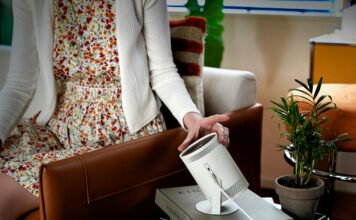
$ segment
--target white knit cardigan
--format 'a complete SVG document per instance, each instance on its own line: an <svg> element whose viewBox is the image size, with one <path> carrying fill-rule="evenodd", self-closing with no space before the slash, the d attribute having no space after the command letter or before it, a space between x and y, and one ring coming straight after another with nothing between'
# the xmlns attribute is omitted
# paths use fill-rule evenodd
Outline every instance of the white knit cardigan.
<svg viewBox="0 0 356 220"><path fill-rule="evenodd" d="M118 40L118 48L122 89L122 103L129 130L132 133L137 131L156 117L159 112L159 107L154 92L159 96L183 126L183 116L189 112L199 112L190 97L181 78L178 74L172 58L166 0L118 0L114 2L117 8L116 21L116 36ZM53 1L43 0L17 0L13 2L14 22L14 28L9 71L6 83L0 94L0 139L4 142L11 131L21 118L33 97L41 96L41 106L36 106L41 113L35 122L39 125L45 125L53 114L56 104L56 88L54 79L52 58L53 54L53 33L52 29L53 9Z"/></svg>

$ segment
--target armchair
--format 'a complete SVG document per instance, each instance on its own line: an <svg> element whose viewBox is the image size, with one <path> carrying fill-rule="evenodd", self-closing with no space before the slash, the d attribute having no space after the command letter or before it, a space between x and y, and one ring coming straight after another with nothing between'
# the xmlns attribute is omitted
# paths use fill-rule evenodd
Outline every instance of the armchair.
<svg viewBox="0 0 356 220"><path fill-rule="evenodd" d="M178 156L177 146L184 140L186 133L182 128L173 128L164 132L128 142L112 146L88 153L43 165L40 171L40 208L27 214L23 219L125 219L152 218L161 212L154 202L155 189L159 187L167 187L194 184L193 180ZM229 151L250 184L250 189L258 193L260 185L260 169L262 104L255 104L256 90L256 82L253 73L242 71L218 69L205 67L203 72L204 97L206 114L226 114L230 116L230 120L223 124L230 129L230 142ZM1 60L10 54L8 48L0 47ZM6 75L7 67L2 65L0 71L2 77ZM6 80L1 79L0 84Z"/></svg>

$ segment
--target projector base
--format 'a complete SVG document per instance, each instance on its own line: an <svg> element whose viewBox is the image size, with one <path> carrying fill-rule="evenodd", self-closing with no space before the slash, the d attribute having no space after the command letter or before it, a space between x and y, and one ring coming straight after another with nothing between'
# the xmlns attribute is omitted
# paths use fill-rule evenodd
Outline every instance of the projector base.
<svg viewBox="0 0 356 220"><path fill-rule="evenodd" d="M237 211L238 209L238 207L230 201L231 202L226 203L226 204L221 206L220 214L213 213L212 210L210 203L208 200L204 200L202 201L197 203L196 205L196 209L201 212L206 214L215 215L226 215L231 214Z"/></svg>

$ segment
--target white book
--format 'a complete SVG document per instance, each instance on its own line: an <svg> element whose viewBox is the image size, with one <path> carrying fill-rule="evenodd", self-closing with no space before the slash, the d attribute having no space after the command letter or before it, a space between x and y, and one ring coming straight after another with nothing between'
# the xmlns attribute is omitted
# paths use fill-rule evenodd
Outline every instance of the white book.
<svg viewBox="0 0 356 220"><path fill-rule="evenodd" d="M266 201L250 190L248 189L241 195L234 200L243 211L239 210L232 214L223 216L210 215L197 211L194 205L198 202L206 199L203 193L202 193L197 185L193 186L189 186L168 188L161 188L156 190L155 203L173 220L221 220L219 219L228 220L248 220L252 219L257 220L280 220L292 220L292 218ZM243 213L244 211L248 216Z"/></svg>

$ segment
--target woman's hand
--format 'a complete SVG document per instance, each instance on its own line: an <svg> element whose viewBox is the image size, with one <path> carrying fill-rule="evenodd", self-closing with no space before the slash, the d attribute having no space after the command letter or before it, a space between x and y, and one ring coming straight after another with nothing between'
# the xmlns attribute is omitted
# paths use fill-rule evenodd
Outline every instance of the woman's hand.
<svg viewBox="0 0 356 220"><path fill-rule="evenodd" d="M179 151L182 151L192 143L199 138L215 131L218 135L219 140L223 145L228 146L229 144L229 129L220 124L220 122L228 121L229 117L225 115L215 115L207 117L202 118L201 114L190 112L184 116L183 121L184 125L188 130L188 134L186 138L178 148Z"/></svg>

